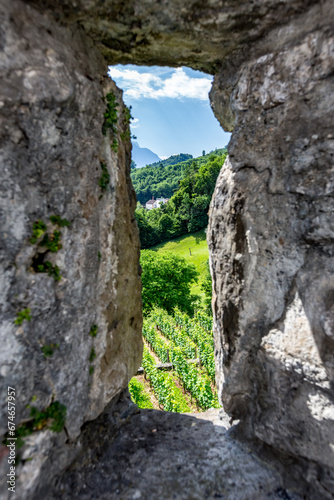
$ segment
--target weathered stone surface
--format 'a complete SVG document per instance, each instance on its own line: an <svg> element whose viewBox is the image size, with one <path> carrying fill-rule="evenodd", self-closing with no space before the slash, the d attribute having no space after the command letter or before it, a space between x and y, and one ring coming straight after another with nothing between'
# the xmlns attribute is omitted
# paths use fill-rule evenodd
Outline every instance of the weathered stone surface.
<svg viewBox="0 0 334 500"><path fill-rule="evenodd" d="M34 460L27 462L21 475L23 485L17 484L22 500L26 491L32 491L41 478L37 475L43 462L52 460L52 450L77 437L84 422L96 418L112 398L124 388L140 364L142 347L140 282L138 267L139 248L138 231L134 219L135 196L129 178L131 145L129 140L122 141L120 134L126 132L122 94L110 80L104 77L106 66L103 59L80 30L71 32L36 12L27 5L14 1L1 3L2 54L1 59L1 189L0 210L1 254L1 350L0 354L1 396L1 435L7 431L7 385L16 388L16 426L30 417L29 404L44 410L54 399L67 407L66 432L59 434L45 431L30 439L31 444L24 451L24 458ZM46 273L36 272L46 248L30 242L34 223L39 220L47 224L47 231L50 236L60 229L62 247L57 253L48 252L43 259L59 267L62 279L58 282ZM113 91L118 101L118 153L112 150L110 132L104 137L101 132L106 106L102 96ZM102 172L100 161L105 164L111 178L103 191L99 184ZM69 227L59 228L48 220L54 214L71 222ZM30 308L31 320L16 326L17 313ZM1 483L6 491L7 460L1 463ZM59 345L52 356L43 356L42 347ZM44 480L49 480L58 467L66 465L65 460L52 468ZM96 338L90 335L92 325L97 325ZM97 357L89 361L93 348Z"/></svg>
<svg viewBox="0 0 334 500"><path fill-rule="evenodd" d="M216 73L225 61L233 65L248 57L251 48L250 44L260 38L274 27L288 24L292 19L297 18L313 4L318 5L318 0L305 0L283 1L278 3L274 0L267 0L244 2L236 2L232 0L187 0L186 2L178 0L160 0L156 3L149 0L136 1L106 0L102 2L98 0L64 0L60 5L50 0L34 0L34 4L44 10L46 6L57 20L69 26L79 23L92 38L110 64L120 63L153 64L173 66L187 65L211 73Z"/></svg>
<svg viewBox="0 0 334 500"><path fill-rule="evenodd" d="M0 109L1 130L1 289L1 431L6 432L6 386L17 387L17 425L29 418L28 403L45 409L54 398L67 406L66 432L57 434L44 430L32 434L22 454L26 462L18 468L20 499L33 498L38 490L45 499L45 486L81 451L81 424L98 416L109 401L114 402L140 364L141 340L140 288L138 274L138 237L133 216L135 201L129 178L130 143L119 136L126 131L120 91L105 77L107 63L123 63L185 65L216 74L210 100L215 113L226 130L233 130L228 159L221 173L212 204L209 236L214 287L214 305L218 384L225 408L232 417L239 417L248 437L255 437L289 460L290 473L297 464L295 477L304 477L313 488L304 494L310 498L334 498L333 458L333 230L333 2L312 0L258 0L240 3L232 0L177 1L66 0L59 2L40 0L26 2L1 0L1 59L2 85ZM45 273L35 272L43 257L38 242L30 243L34 221L47 222L50 236L57 228L48 221L52 214L68 219L72 226L62 228L62 249L43 258L60 268L62 279L58 283ZM115 137L109 130L105 138L101 132L106 106L101 97L111 89L118 99L118 153L109 148ZM110 176L109 188L103 193L99 184L102 161ZM31 320L15 326L16 314L30 308ZM44 358L41 347L60 344L52 356ZM167 480L174 484L176 471L171 465ZM5 477L6 461L1 461L1 481ZM92 325L98 325L96 338L89 335ZM223 457L226 443L219 433ZM88 362L94 346L96 359ZM157 421L170 418L156 414ZM140 418L131 425L138 429ZM126 484L125 495L132 489Z"/></svg>
<svg viewBox="0 0 334 500"><path fill-rule="evenodd" d="M299 499L300 497L291 491L286 491L279 475L274 469L258 459L249 446L237 442L227 430L229 426L227 414L220 415L220 410L210 410L202 414L184 415L154 410L142 410L132 416L120 429L116 437L112 431L115 427L115 418L107 412L97 420L93 430L89 423L83 433L89 445L83 447L83 452L79 457L75 466L69 469L58 484L54 495L49 495L50 500L65 500L120 499L124 500L137 499L147 500L156 499L192 499L196 500L222 498L229 500Z"/></svg>
<svg viewBox="0 0 334 500"><path fill-rule="evenodd" d="M249 436L255 436L278 450L311 461L306 476L318 492L319 497L330 498L334 495L334 473L333 310L334 270L333 259L333 151L332 118L334 109L333 94L334 34L328 23L333 17L333 6L327 5L327 9L313 9L313 19L307 18L303 25L291 23L288 29L277 30L264 39L263 44L266 54L252 59L240 67L237 74L222 73L216 77L211 95L215 112L224 124L223 103L230 105L227 127L233 118L234 131L229 148L230 157L222 169L212 201L208 233L214 286L213 302L217 356L217 373L221 395L226 411L243 422ZM234 78L233 90L225 85ZM312 33L310 27L314 19L316 23Z"/></svg>

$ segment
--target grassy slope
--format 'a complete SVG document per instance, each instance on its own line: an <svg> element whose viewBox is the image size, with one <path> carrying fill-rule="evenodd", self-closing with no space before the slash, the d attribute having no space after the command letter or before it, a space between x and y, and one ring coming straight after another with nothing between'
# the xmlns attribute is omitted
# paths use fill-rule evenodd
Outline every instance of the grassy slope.
<svg viewBox="0 0 334 500"><path fill-rule="evenodd" d="M188 261L193 263L200 274L198 281L201 281L206 266L206 262L209 257L208 246L207 246L205 230L204 229L197 232L182 236L168 242L164 242L148 249L150 250L162 252L166 251L170 251L187 259ZM191 292L204 298L204 293L200 288L199 283L192 286ZM191 251L191 255L190 256L189 247Z"/></svg>

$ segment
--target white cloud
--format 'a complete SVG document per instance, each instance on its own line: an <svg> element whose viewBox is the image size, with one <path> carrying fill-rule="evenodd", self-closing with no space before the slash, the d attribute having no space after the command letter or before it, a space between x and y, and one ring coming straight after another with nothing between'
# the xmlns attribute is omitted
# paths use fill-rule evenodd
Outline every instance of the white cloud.
<svg viewBox="0 0 334 500"><path fill-rule="evenodd" d="M139 120L138 118L134 118L132 119L131 120L131 126L132 130L134 128L138 128L139 126Z"/></svg>
<svg viewBox="0 0 334 500"><path fill-rule="evenodd" d="M211 77L197 78L188 76L182 68L178 68L168 77L164 79L151 73L127 69L121 69L110 67L109 74L124 91L125 96L135 99L146 98L159 99L165 97L181 99L186 98L193 98L201 100L207 100L211 85Z"/></svg>

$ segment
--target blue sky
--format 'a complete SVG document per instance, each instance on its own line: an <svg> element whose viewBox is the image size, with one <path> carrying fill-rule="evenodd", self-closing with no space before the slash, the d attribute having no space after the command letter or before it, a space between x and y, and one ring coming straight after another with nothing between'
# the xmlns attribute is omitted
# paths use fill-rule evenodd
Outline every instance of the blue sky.
<svg viewBox="0 0 334 500"><path fill-rule="evenodd" d="M210 107L208 93L211 87L212 76L186 68L151 67L128 65L109 66L109 73L118 86L124 91L123 97L126 104L132 107L132 115L134 119L131 126L132 133L137 137L137 141L141 147L149 148L161 158L165 158L177 153L190 153L195 157L201 155L203 150L207 152L227 145L231 135L222 130Z"/></svg>

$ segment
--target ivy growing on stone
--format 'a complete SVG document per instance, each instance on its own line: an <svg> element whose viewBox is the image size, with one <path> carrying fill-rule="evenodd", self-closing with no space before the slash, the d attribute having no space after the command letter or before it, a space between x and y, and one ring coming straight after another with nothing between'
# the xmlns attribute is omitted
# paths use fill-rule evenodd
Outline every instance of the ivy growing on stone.
<svg viewBox="0 0 334 500"><path fill-rule="evenodd" d="M50 262L46 261L41 264L37 264L37 269L35 269L37 272L46 273L50 276L54 278L55 281L60 281L61 279L60 270L58 266L54 265Z"/></svg>
<svg viewBox="0 0 334 500"><path fill-rule="evenodd" d="M47 225L41 220L37 220L33 225L33 235L31 239L30 240L31 244L33 244L37 243L38 239L45 233L47 229Z"/></svg>
<svg viewBox="0 0 334 500"><path fill-rule="evenodd" d="M59 231L54 231L51 235L45 234L42 240L39 244L39 246L46 247L50 252L55 253L59 251L62 247L61 240L61 232Z"/></svg>
<svg viewBox="0 0 334 500"><path fill-rule="evenodd" d="M106 190L108 188L110 180L110 175L107 169L106 163L100 162L100 165L102 170L102 174L99 180L99 185L101 188L102 192Z"/></svg>
<svg viewBox="0 0 334 500"><path fill-rule="evenodd" d="M93 348L92 347L91 352L89 358L89 362L92 363L96 357L95 349Z"/></svg>
<svg viewBox="0 0 334 500"><path fill-rule="evenodd" d="M89 360L90 364L89 371L89 375L92 375L94 371L94 366L91 365L96 357L95 349L93 348L92 348L90 353ZM93 327L96 327L96 333L93 335L91 336L95 337L97 333L97 326L95 325L94 324L91 330L92 332ZM95 332L95 328L93 331Z"/></svg>
<svg viewBox="0 0 334 500"><path fill-rule="evenodd" d="M55 281L60 281L61 277L59 268L57 265L53 265L50 261L44 261L47 252L56 253L62 248L61 238L62 234L59 230L54 230L51 234L47 233L47 225L42 220L38 220L33 225L33 235L30 241L32 244L36 244L40 239L38 245L47 249L44 253L38 253L33 259L32 268L39 273L45 273L54 278ZM66 218L62 218L58 215L52 215L48 218L52 224L61 227L69 227L70 223Z"/></svg>
<svg viewBox="0 0 334 500"><path fill-rule="evenodd" d="M115 133L117 132L116 126L117 120L117 111L118 103L116 102L116 98L114 94L111 92L105 96L105 100L107 104L106 110L104 114L104 122L102 126L102 135L106 135L108 129Z"/></svg>
<svg viewBox="0 0 334 500"><path fill-rule="evenodd" d="M66 406L54 400L51 405L44 410L41 411L34 407L27 406L30 408L30 414L31 420L21 425L16 428L17 447L19 448L24 445L24 437L30 435L34 432L47 428L54 432L61 432L65 425L67 411ZM7 436L6 436L2 444L6 444Z"/></svg>
<svg viewBox="0 0 334 500"><path fill-rule="evenodd" d="M118 144L116 139L114 139L111 145L111 148L116 154L118 150Z"/></svg>
<svg viewBox="0 0 334 500"><path fill-rule="evenodd" d="M136 139L136 136L131 136L130 127L130 122L133 118L131 114L131 111L132 107L130 106L131 107L124 106L123 111L123 123L125 127L125 132L121 133L121 139L124 141L130 140L131 138Z"/></svg>

